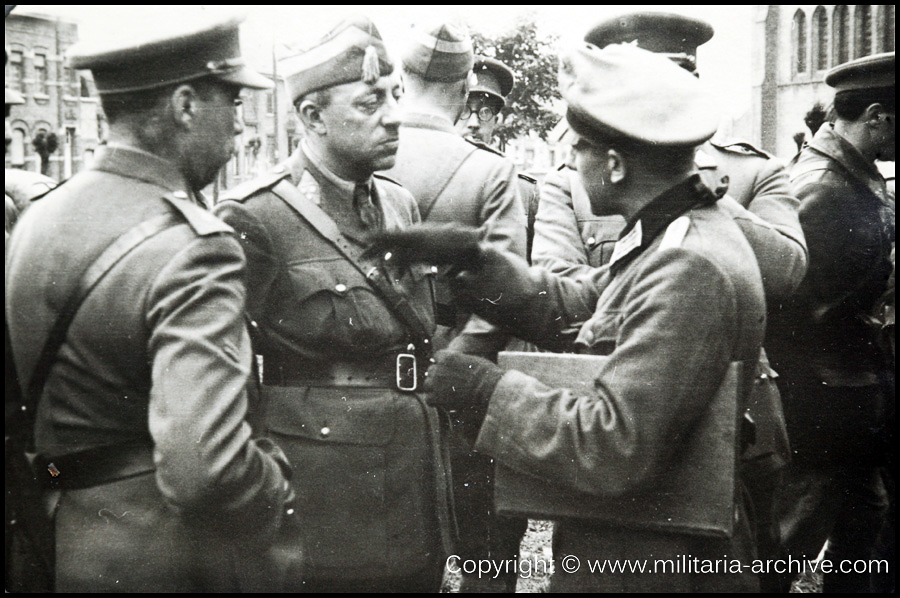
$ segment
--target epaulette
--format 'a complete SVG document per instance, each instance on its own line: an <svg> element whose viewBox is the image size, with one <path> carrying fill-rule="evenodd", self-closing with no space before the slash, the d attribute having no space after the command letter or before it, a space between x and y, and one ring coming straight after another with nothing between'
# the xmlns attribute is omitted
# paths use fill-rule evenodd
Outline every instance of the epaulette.
<svg viewBox="0 0 900 598"><path fill-rule="evenodd" d="M527 174L523 173L518 173L518 178L528 183L536 185L539 181L537 179Z"/></svg>
<svg viewBox="0 0 900 598"><path fill-rule="evenodd" d="M289 169L282 167L277 167L274 170L255 178L242 183L224 192L219 201L229 200L233 201L242 202L253 196L255 194L260 191L269 189L290 174Z"/></svg>
<svg viewBox="0 0 900 598"><path fill-rule="evenodd" d="M234 230L224 222L210 212L187 199L186 193L177 191L172 193L168 193L163 196L166 201L177 210L179 211L194 231L200 236L204 236L221 233L230 233Z"/></svg>
<svg viewBox="0 0 900 598"><path fill-rule="evenodd" d="M375 177L387 181L396 185L400 187L403 187L401 183L396 180L381 173L376 172L372 175Z"/></svg>
<svg viewBox="0 0 900 598"><path fill-rule="evenodd" d="M709 142L715 147L721 150L746 155L750 155L768 159L772 158L772 155L746 141L740 140L718 140Z"/></svg>
<svg viewBox="0 0 900 598"><path fill-rule="evenodd" d="M481 141L475 139L469 136L463 137L466 141L479 148L497 155L501 157L505 157L505 155L497 149Z"/></svg>

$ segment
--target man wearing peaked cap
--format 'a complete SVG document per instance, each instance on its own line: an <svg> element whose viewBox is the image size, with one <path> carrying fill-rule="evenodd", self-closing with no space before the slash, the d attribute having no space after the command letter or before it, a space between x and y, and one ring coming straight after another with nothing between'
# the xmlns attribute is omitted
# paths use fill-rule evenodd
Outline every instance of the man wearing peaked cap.
<svg viewBox="0 0 900 598"><path fill-rule="evenodd" d="M512 90L515 82L515 77L512 71L504 64L498 60L478 55L473 71L476 78L476 84L470 88L467 103L468 118L459 119L458 128L464 136L469 136L489 145L493 139L493 133L498 123L498 116L506 102L506 98Z"/></svg>
<svg viewBox="0 0 900 598"><path fill-rule="evenodd" d="M806 270L807 251L797 212L798 202L792 191L784 164L747 143L723 138L717 135L698 148L695 160L706 185L720 193L727 192L720 205L730 210L750 243L761 269L768 305L777 305L797 288ZM618 217L597 217L591 213L587 198L572 169L564 168L547 176L541 188L541 199L535 225L534 262L570 276L589 276L592 269L608 262L624 222ZM772 515L772 496L782 470L791 457L775 377L763 353L748 414L754 421L757 440L744 450L745 478L754 502L760 556L765 558L778 548L778 527ZM689 72L696 74L697 47L712 39L713 28L699 19L669 13L636 12L605 20L593 27L585 36L585 41L602 48L614 43L629 43L669 58ZM763 575L763 587L774 579Z"/></svg>
<svg viewBox="0 0 900 598"><path fill-rule="evenodd" d="M416 199L423 220L430 223L448 223L484 227L489 241L502 250L524 255L526 243L524 210L519 193L519 184L514 165L495 150L477 140L463 140L455 128L468 113L467 97L475 99L471 90L478 87L478 81L472 70L475 63L472 41L464 30L449 23L419 23L414 28L401 59L406 93L403 99L404 114L400 130L401 142L395 167L387 173L406 187ZM459 412L452 415L453 424L451 458L453 467L456 510L460 533L458 552L463 559L495 559L494 563L515 562L522 529L514 531L505 542L498 541L501 531L490 517L492 464L486 457L471 454L475 428L471 422L472 413ZM439 271L436 292L438 324L435 340L436 349L449 347L495 359L497 351L505 346L508 336L454 304L445 271ZM517 575L506 566L504 575L491 579L464 574L462 591L472 591L475 585L495 584L514 592Z"/></svg>
<svg viewBox="0 0 900 598"><path fill-rule="evenodd" d="M238 20L212 18L178 31L143 29L132 38L70 48L71 65L93 71L109 123L109 143L98 152L93 164L31 206L14 229L6 256L6 316L20 387L38 389L39 409L22 410L15 446L34 446L37 481L46 485L47 504L56 505L53 540L55 561L54 590L62 592L119 591L234 591L260 589L259 582L279 573L265 551L282 523L290 517L289 467L284 454L268 440L251 440L247 393L252 354L245 323L245 259L231 229L197 204L197 194L229 159L241 124L234 108L241 86L264 87L267 81L242 66L238 45ZM9 588L23 580L7 578Z"/></svg>
<svg viewBox="0 0 900 598"><path fill-rule="evenodd" d="M430 352L434 321L431 267L398 263L390 254L369 251L369 236L379 231L400 229L421 220L415 200L397 182L373 172L393 167L399 141L399 80L376 27L364 16L344 21L311 46L284 58L279 65L306 136L292 156L267 175L230 190L215 211L238 232L248 260L249 314L257 325L255 352L263 359L261 399L265 419L260 425L277 439L296 469L296 492L304 498L296 522L284 535L284 549L305 555L309 566L302 577L293 571L277 589L284 591L439 591L449 540L449 490L437 414L418 394Z"/></svg>
<svg viewBox="0 0 900 598"><path fill-rule="evenodd" d="M559 518L554 532L554 554L575 556L582 565L577 571L557 568L551 579L550 591L752 591L759 585L747 567L716 575L680 570L665 576L591 572L583 563L652 558L677 560L683 555L749 565L754 555L746 505L732 484L717 485L734 471L734 461L726 458L716 463L706 451L691 453L684 439L722 431L706 427L717 412L734 433L724 446L735 446L738 406L744 402L764 333L764 291L752 250L737 225L702 182L694 164L694 147L713 135L718 120L698 80L664 58L625 44L601 49L585 44L566 56L563 96L568 103L567 120L577 136L574 159L595 214L620 214L627 223L607 269L598 270L593 280L560 276L482 243L477 246L477 267L467 266L453 280L462 302L483 317L546 349L602 356L591 361L592 381L578 388L545 384L524 371L504 370L484 359L448 352L438 353L425 381L430 402L448 407L475 406L484 416L474 449L491 456L508 471L526 472L548 487L563 489L556 501L527 494L525 514ZM432 256L409 241L418 231L398 231L384 236L399 251L461 263L461 251L471 265L473 247L454 250L442 245ZM673 527L671 515L686 506L695 526ZM704 536L702 528L718 519L724 526L722 536ZM706 493L711 486L729 499L711 504ZM428 230L429 246L441 245L440 232ZM514 479L504 492L526 492Z"/></svg>
<svg viewBox="0 0 900 598"><path fill-rule="evenodd" d="M795 159L791 169L792 188L801 202L800 219L809 246L810 270L796 294L776 312L770 325L771 353L778 372L794 457L777 501L785 554L814 555L828 542L826 559L870 559L888 502L880 468L889 463L890 405L893 401L894 371L891 354L878 342L882 327L870 317L889 287L895 234L894 205L874 161L895 159L895 59L894 52L866 57L836 66L826 74L825 82L835 89L835 123L826 123ZM870 592L870 573L834 573L824 575L824 591ZM783 587L788 588L791 575L787 575Z"/></svg>

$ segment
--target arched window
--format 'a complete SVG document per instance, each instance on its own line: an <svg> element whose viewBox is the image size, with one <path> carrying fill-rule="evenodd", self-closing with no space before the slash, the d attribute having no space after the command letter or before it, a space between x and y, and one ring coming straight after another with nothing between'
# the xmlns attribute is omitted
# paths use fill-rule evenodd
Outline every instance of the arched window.
<svg viewBox="0 0 900 598"><path fill-rule="evenodd" d="M812 23L813 48L812 52L814 64L814 70L824 70L828 68L828 19L826 11L823 6L818 6L814 11Z"/></svg>
<svg viewBox="0 0 900 598"><path fill-rule="evenodd" d="M805 14L802 10L798 10L795 14L793 20L792 35L793 39L795 72L798 74L807 72L807 41L806 18Z"/></svg>
<svg viewBox="0 0 900 598"><path fill-rule="evenodd" d="M20 128L14 128L12 131L12 137L9 149L10 161L13 166L22 167L25 163L25 144L26 134L24 130Z"/></svg>
<svg viewBox="0 0 900 598"><path fill-rule="evenodd" d="M882 52L890 52L895 50L894 38L895 34L895 5L885 5L883 13L882 46Z"/></svg>
<svg viewBox="0 0 900 598"><path fill-rule="evenodd" d="M856 58L866 56L872 53L872 9L871 5L857 5L855 11L855 22L854 53Z"/></svg>
<svg viewBox="0 0 900 598"><path fill-rule="evenodd" d="M849 48L849 24L848 9L846 5L837 5L834 10L832 19L833 27L833 64L836 65L846 62L850 59Z"/></svg>

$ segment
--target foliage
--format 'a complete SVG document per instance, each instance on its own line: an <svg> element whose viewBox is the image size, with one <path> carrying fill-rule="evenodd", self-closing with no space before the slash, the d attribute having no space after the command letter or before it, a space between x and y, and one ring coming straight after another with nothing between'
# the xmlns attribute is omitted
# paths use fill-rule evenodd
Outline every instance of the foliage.
<svg viewBox="0 0 900 598"><path fill-rule="evenodd" d="M44 130L40 130L34 137L32 144L36 152L40 156L41 162L41 173L47 175L49 170L49 157L59 149L59 140L57 135L52 132L49 133Z"/></svg>
<svg viewBox="0 0 900 598"><path fill-rule="evenodd" d="M516 77L516 82L503 111L503 122L496 127L495 135L499 140L501 150L512 139L525 136L532 132L544 140L560 118L552 109L554 102L560 98L557 83L557 68L558 60L553 48L556 38L551 36L539 38L533 18L526 17L521 19L512 30L495 37L489 38L473 30L472 36L476 53L497 59L512 69Z"/></svg>
<svg viewBox="0 0 900 598"><path fill-rule="evenodd" d="M816 102L810 110L804 115L804 121L814 136L822 125L825 123L827 118L825 109L821 102Z"/></svg>

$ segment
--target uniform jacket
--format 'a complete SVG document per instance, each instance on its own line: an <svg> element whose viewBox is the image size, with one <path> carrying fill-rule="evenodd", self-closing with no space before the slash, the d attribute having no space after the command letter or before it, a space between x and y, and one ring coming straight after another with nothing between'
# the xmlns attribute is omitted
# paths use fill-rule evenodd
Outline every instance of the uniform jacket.
<svg viewBox="0 0 900 598"><path fill-rule="evenodd" d="M431 222L452 222L485 228L486 240L500 249L524 256L526 248L526 218L514 165L487 145L462 139L448 120L434 115L412 113L405 116L400 129L401 141L395 165L388 173L405 187L417 201L423 220ZM464 313L455 313L456 317L448 321L442 318L441 324L456 322L449 329L441 328L435 341L437 349L443 348L453 340L455 350L491 355L504 346L507 337L498 334L485 323ZM444 281L439 277L437 289L438 303L455 311Z"/></svg>
<svg viewBox="0 0 900 598"><path fill-rule="evenodd" d="M878 328L868 324L868 316L886 291L892 268L890 256L895 237L893 205L888 202L884 180L874 165L866 161L856 149L830 126L823 126L807 147L799 154L791 170L792 187L801 201L800 219L809 248L810 260L809 272L794 297L776 315L771 327L771 352L786 382L795 387L790 412L795 415L800 402L807 404L801 409L821 412L827 405L820 389L876 387L885 376L885 357L877 342ZM796 424L807 418L793 417ZM813 447L798 447L803 451Z"/></svg>
<svg viewBox="0 0 900 598"><path fill-rule="evenodd" d="M233 189L215 211L237 231L248 260L249 311L257 330L255 351L262 355L264 428L283 447L296 471L293 478L301 507L294 545L308 556L311 576L326 579L372 579L413 574L439 561L446 514L442 509L443 472L435 410L426 406L416 394L399 392L393 385L395 356L406 351L413 338L407 328L363 276L336 247L272 191L281 182L296 186L304 201L319 205L335 222L346 240L362 251L365 245L352 204L352 193L339 188L301 149L271 175ZM397 267L380 255L363 254L364 268L380 268L409 302L430 331L434 330L432 268L425 266ZM387 228L404 227L419 220L418 208L409 193L393 181L376 175L371 182ZM352 381L336 371L362 372Z"/></svg>
<svg viewBox="0 0 900 598"><path fill-rule="evenodd" d="M180 223L150 238L115 265L81 305L49 375L39 404L35 433L36 449L51 461L82 450L110 447L110 452L143 447L152 452L152 464L139 475L83 489L63 491L56 518L57 591L199 591L239 589L234 551L246 542L258 551L281 521L288 490L279 463L250 440L245 389L252 355L243 319L245 264L240 247L225 224L187 200L186 185L173 165L141 151L112 144L100 151L94 164L27 210L11 237L6 262L6 312L19 378L28 380L44 340L64 300L82 272L108 244L135 225L162 214L175 214Z"/></svg>
<svg viewBox="0 0 900 598"><path fill-rule="evenodd" d="M594 314L579 328L574 345L579 352L608 355L610 359L595 375L596 393L581 397L567 389L548 388L524 372L509 371L502 377L492 396L476 447L516 470L532 472L545 480L592 493L640 498L641 484L672 459L679 459L677 436L691 427L717 390L731 360L755 365L765 328L765 305L762 284L750 246L728 214L704 196L698 175L658 197L630 222L620 249L601 284L593 285L536 268L526 269L521 261L491 253L482 273L458 281L483 316L503 326L524 326L527 340L560 338L558 332L572 323L569 317L595 298ZM622 530L583 522L559 522L555 548L556 555L575 554L585 564L587 558L673 558L677 554L712 555L748 560L753 553L746 521L741 513L735 536L729 541L700 540L683 535ZM636 591L656 587L660 580L598 575L555 576L555 589ZM717 588L748 589L755 585L754 579L738 575L727 578L678 576L668 579L668 591ZM481 297L496 297L502 287L504 294L495 304L476 300ZM752 366L745 374L745 382L753 376Z"/></svg>

